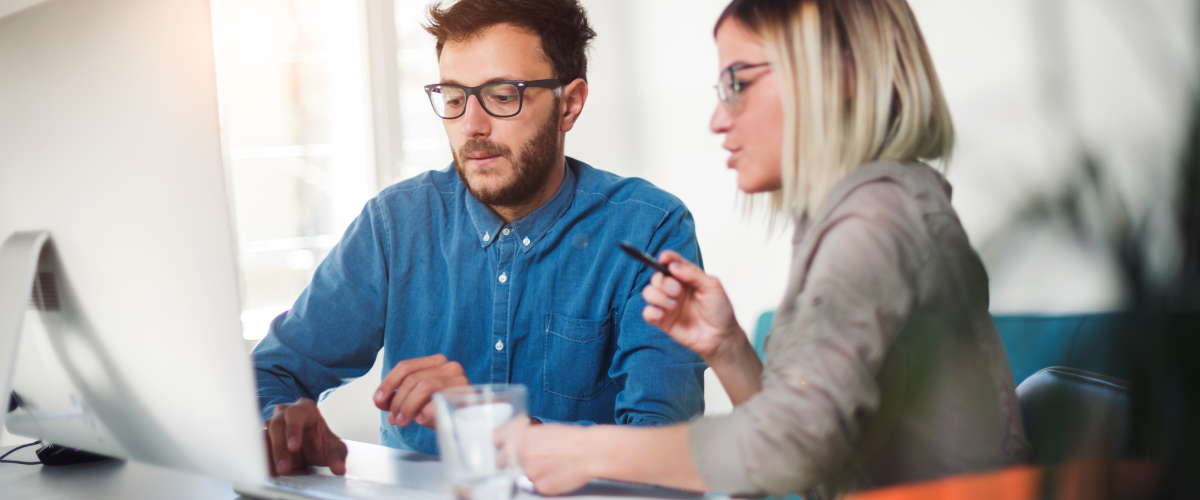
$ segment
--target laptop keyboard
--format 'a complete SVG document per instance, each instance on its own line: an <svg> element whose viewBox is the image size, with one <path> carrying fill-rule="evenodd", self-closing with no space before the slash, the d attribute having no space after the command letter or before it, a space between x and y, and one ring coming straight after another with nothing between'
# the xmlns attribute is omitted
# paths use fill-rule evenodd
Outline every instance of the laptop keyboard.
<svg viewBox="0 0 1200 500"><path fill-rule="evenodd" d="M403 498L407 500L447 500L451 495L410 489L395 485L381 483L349 477L313 474L272 477L270 482L277 487L315 498L330 499L386 499Z"/></svg>

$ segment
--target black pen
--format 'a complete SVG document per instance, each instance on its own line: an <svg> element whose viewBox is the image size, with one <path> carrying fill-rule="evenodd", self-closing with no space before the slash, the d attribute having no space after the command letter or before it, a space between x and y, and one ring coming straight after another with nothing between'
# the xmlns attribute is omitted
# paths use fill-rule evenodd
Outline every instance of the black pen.
<svg viewBox="0 0 1200 500"><path fill-rule="evenodd" d="M618 244L623 251L630 256L658 272L663 274L668 277L673 277L667 268L658 262L651 256L643 252L627 242L621 240Z"/></svg>

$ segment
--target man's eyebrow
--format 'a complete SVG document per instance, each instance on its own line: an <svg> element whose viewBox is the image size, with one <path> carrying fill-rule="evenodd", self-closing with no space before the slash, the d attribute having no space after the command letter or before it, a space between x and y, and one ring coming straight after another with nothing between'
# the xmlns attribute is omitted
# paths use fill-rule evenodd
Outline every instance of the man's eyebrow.
<svg viewBox="0 0 1200 500"><path fill-rule="evenodd" d="M494 77L483 82L481 85L503 81L525 81L524 79L510 75L506 75L502 76ZM453 79L445 79L438 83L442 84L462 86L466 87L467 86Z"/></svg>

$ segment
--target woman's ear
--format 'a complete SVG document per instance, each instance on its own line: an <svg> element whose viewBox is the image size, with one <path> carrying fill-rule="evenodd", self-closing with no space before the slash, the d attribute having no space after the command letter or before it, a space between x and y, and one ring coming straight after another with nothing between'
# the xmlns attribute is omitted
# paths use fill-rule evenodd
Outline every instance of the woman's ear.
<svg viewBox="0 0 1200 500"><path fill-rule="evenodd" d="M573 81L562 88L561 107L561 131L566 132L571 130L578 119L583 109L588 96L588 89L587 82L581 78L578 78Z"/></svg>

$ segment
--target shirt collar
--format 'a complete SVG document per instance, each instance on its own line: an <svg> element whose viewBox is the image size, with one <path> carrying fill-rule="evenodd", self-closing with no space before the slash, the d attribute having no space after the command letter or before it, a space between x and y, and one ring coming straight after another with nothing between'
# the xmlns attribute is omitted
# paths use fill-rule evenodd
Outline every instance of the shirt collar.
<svg viewBox="0 0 1200 500"><path fill-rule="evenodd" d="M551 199L523 218L512 222L509 227L516 232L519 246L524 252L530 251L545 235L555 222L563 216L572 203L575 192L576 178L573 166L576 160L566 157L564 178L558 189ZM471 195L464 184L467 211L473 223L476 238L484 249L497 239L505 223L495 212Z"/></svg>

